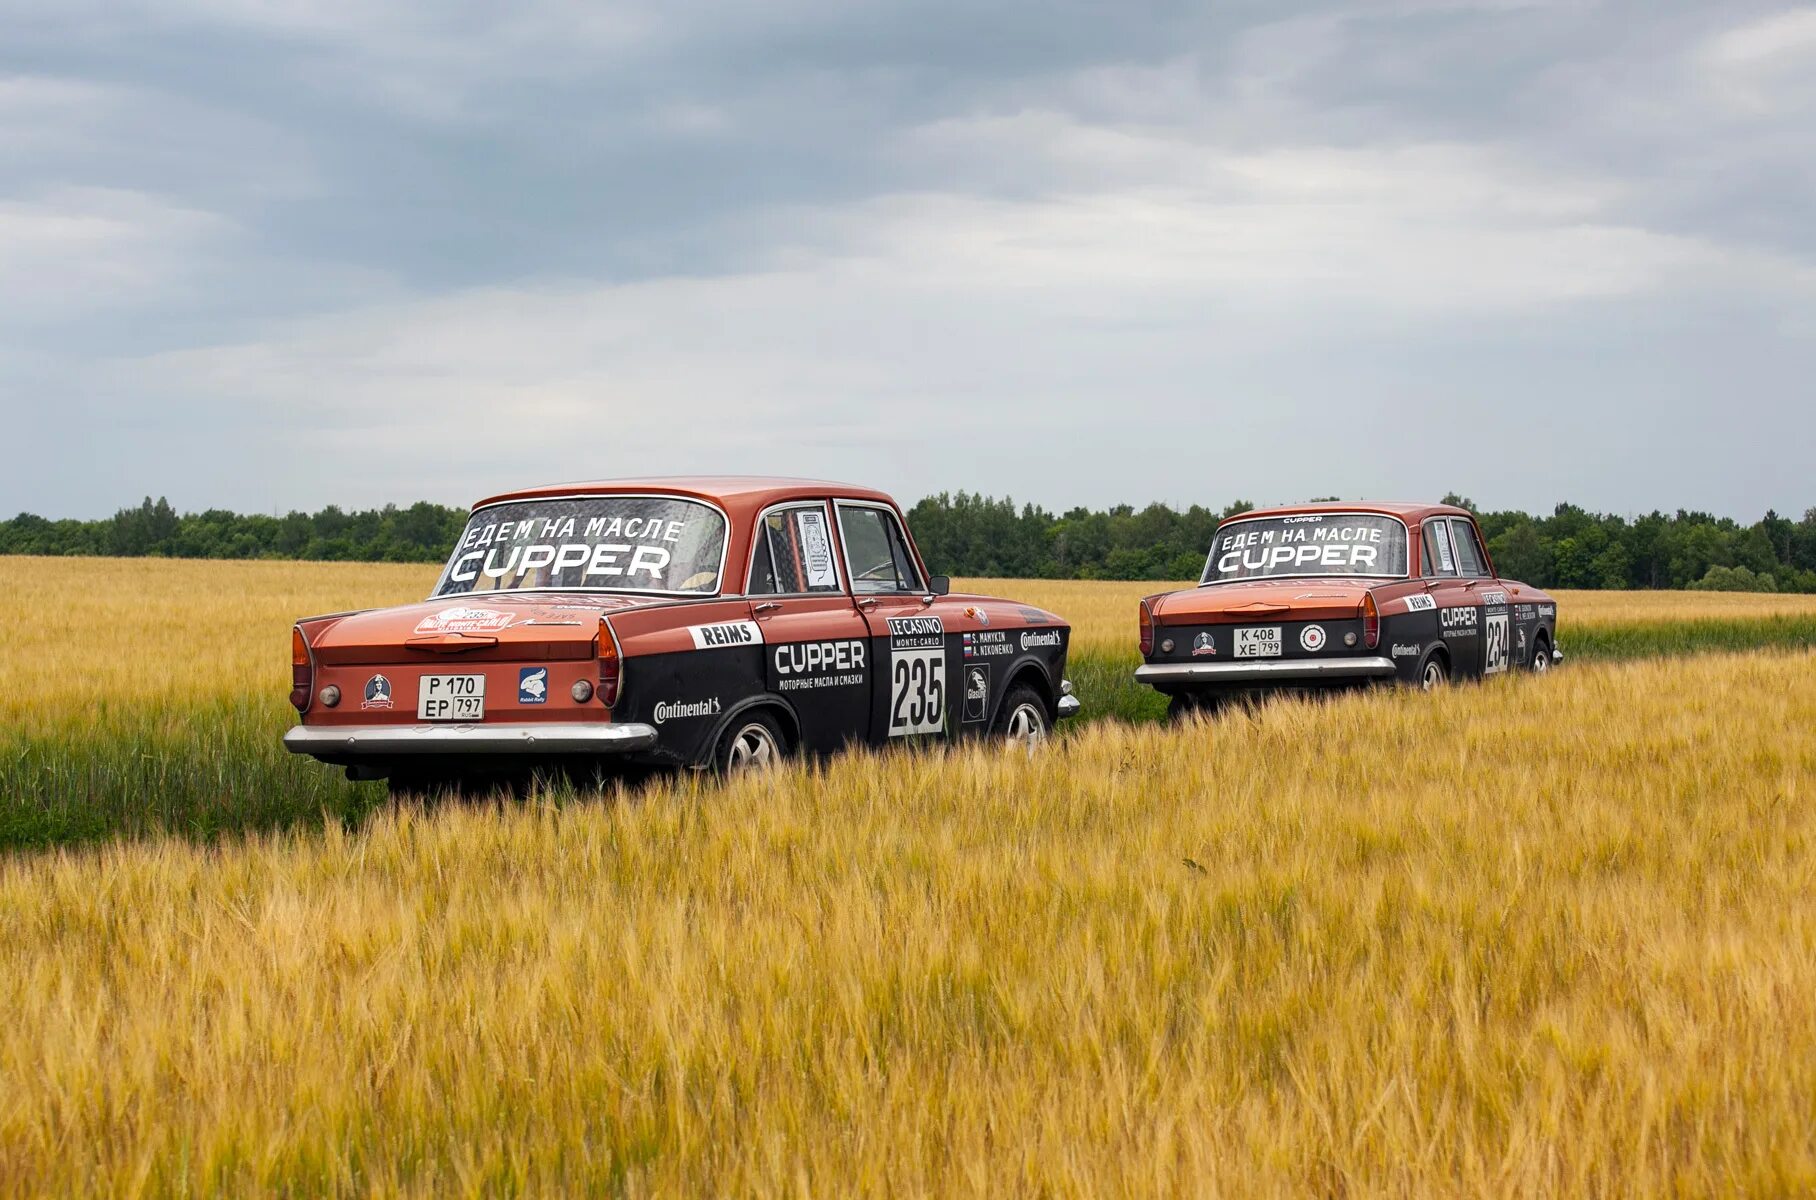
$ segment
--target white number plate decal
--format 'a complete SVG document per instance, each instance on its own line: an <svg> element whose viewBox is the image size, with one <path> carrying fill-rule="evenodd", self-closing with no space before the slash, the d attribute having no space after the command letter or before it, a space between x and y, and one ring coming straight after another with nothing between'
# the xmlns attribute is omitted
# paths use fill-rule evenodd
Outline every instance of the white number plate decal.
<svg viewBox="0 0 1816 1200"><path fill-rule="evenodd" d="M1235 656L1241 658L1278 657L1282 655L1281 627L1236 627L1235 632Z"/></svg>
<svg viewBox="0 0 1816 1200"><path fill-rule="evenodd" d="M946 698L945 675L945 652L941 649L894 651L891 657L891 678L889 736L894 737L942 732L944 725Z"/></svg>
<svg viewBox="0 0 1816 1200"><path fill-rule="evenodd" d="M427 721L478 721L484 718L485 675L481 674L427 675L421 677L419 688L418 718Z"/></svg>
<svg viewBox="0 0 1816 1200"><path fill-rule="evenodd" d="M1508 668L1509 646L1509 615L1504 613L1486 615L1485 621L1484 662L1483 671L1485 675L1503 672Z"/></svg>

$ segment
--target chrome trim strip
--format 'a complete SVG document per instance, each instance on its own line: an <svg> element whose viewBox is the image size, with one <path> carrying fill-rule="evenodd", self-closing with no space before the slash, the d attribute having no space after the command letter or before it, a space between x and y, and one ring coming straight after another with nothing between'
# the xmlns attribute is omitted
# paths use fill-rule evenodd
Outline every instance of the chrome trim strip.
<svg viewBox="0 0 1816 1200"><path fill-rule="evenodd" d="M283 744L289 752L334 758L446 753L476 754L619 753L644 749L656 743L659 731L649 724L600 722L569 723L463 723L384 726L294 726L283 735Z"/></svg>
<svg viewBox="0 0 1816 1200"><path fill-rule="evenodd" d="M1390 658L1378 657L1335 658L1316 660L1287 659L1216 663L1145 664L1134 673L1138 682L1149 683L1219 682L1224 681L1377 677L1394 675L1398 669Z"/></svg>

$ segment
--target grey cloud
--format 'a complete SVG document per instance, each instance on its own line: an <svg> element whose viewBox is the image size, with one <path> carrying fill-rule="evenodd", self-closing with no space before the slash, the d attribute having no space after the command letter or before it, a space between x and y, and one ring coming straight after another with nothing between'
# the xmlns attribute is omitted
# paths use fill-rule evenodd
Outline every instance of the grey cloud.
<svg viewBox="0 0 1816 1200"><path fill-rule="evenodd" d="M1565 497L1622 509L1686 503L1740 512L1810 504L1794 447L1812 442L1811 129L1816 38L1805 13L1759 4L1560 3L843 5L822 0L663 6L210 3L0 6L0 317L0 403L23 438L22 464L0 483L0 509L100 513L150 490L195 507L450 499L546 475L713 468L857 474L913 495L940 486L1006 491L1052 503L1463 489L1488 502L1540 506ZM1774 430L1770 445L1726 449L1734 427Z"/></svg>

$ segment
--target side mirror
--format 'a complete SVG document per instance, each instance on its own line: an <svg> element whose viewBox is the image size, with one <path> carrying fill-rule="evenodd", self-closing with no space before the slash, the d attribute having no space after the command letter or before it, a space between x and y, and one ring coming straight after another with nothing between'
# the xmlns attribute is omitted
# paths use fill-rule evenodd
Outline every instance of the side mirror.
<svg viewBox="0 0 1816 1200"><path fill-rule="evenodd" d="M932 576L928 582L928 591L934 596L944 596L949 594L951 590L951 579L946 576Z"/></svg>

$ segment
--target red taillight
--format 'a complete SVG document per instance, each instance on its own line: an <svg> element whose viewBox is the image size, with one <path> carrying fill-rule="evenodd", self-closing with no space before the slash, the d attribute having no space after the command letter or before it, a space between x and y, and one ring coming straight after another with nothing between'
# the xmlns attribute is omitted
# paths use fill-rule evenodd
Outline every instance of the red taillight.
<svg viewBox="0 0 1816 1200"><path fill-rule="evenodd" d="M598 636L598 683L596 693L601 704L609 709L617 703L621 680L621 661L615 636L605 618L601 617Z"/></svg>
<svg viewBox="0 0 1816 1200"><path fill-rule="evenodd" d="M1374 649L1378 647L1381 633L1379 611L1374 597L1371 591L1365 594L1362 606L1363 642L1365 648Z"/></svg>
<svg viewBox="0 0 1816 1200"><path fill-rule="evenodd" d="M1153 615L1145 599L1139 603L1139 646L1141 654L1146 657L1153 653L1155 637Z"/></svg>
<svg viewBox="0 0 1816 1200"><path fill-rule="evenodd" d="M290 701L299 713L308 710L312 689L312 661L308 644L299 625L293 628L292 651L293 685Z"/></svg>

